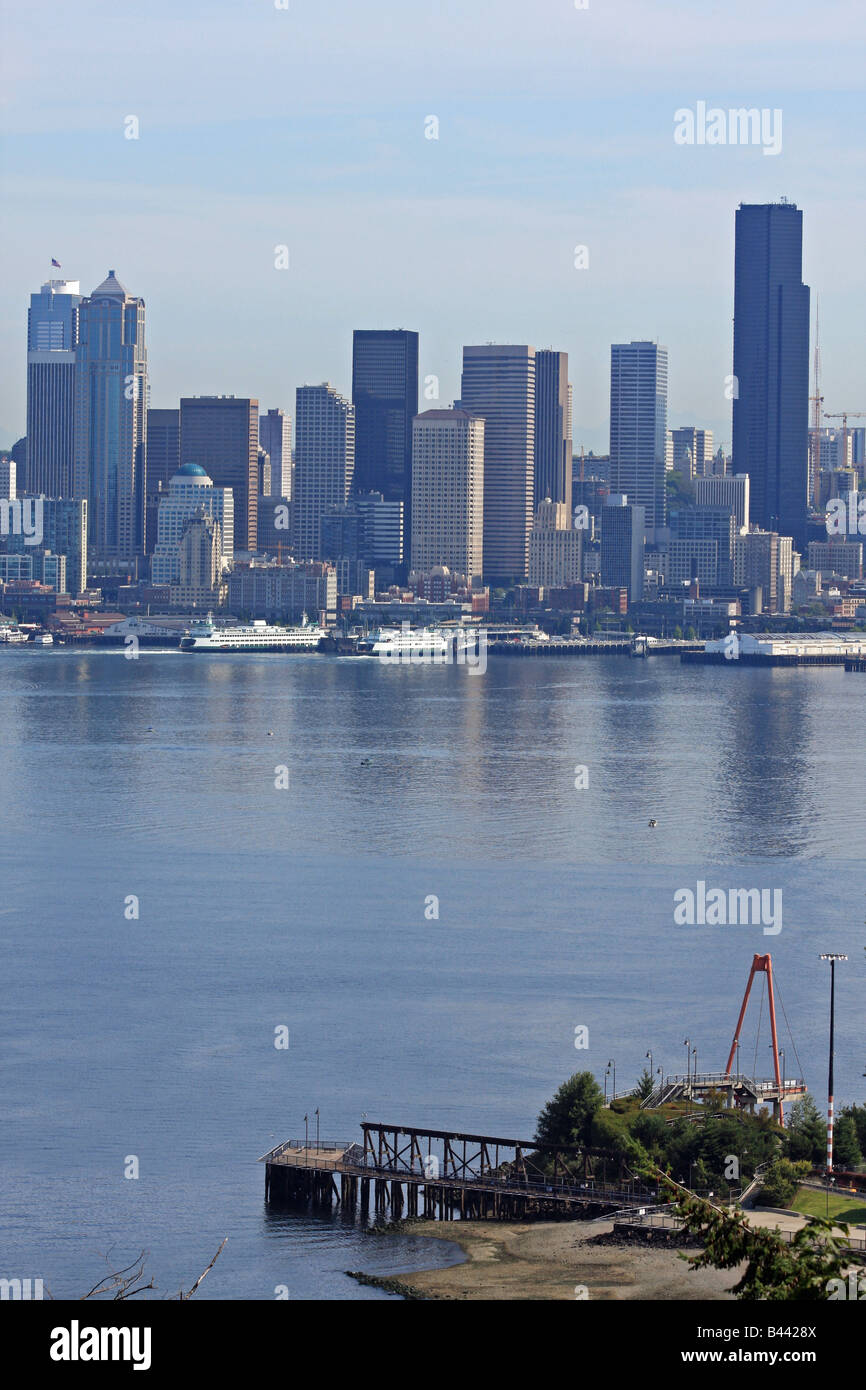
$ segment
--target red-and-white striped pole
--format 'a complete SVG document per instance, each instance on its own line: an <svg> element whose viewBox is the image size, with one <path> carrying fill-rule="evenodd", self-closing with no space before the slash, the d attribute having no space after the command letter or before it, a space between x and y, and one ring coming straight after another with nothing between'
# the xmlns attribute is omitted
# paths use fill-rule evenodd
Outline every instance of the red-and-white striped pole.
<svg viewBox="0 0 866 1390"><path fill-rule="evenodd" d="M829 1049L828 1092L827 1155L826 1168L829 1181L833 1168L834 1101L834 1027L835 1005L835 965L837 960L848 960L847 954L824 953L818 958L830 961L831 969L830 1014Z"/></svg>

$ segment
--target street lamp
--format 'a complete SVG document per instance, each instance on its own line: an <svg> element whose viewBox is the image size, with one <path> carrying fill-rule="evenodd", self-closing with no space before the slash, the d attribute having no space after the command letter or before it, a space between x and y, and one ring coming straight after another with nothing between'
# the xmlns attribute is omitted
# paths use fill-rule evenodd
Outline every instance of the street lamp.
<svg viewBox="0 0 866 1390"><path fill-rule="evenodd" d="M616 1098L616 1079L615 1060L612 1059L608 1061L608 1068L612 1068L613 1075L612 1088L612 1100Z"/></svg>
<svg viewBox="0 0 866 1390"><path fill-rule="evenodd" d="M687 1038L683 1041L687 1051L687 1091L690 1091L691 1081L691 1060L690 1056L691 1040Z"/></svg>
<svg viewBox="0 0 866 1390"><path fill-rule="evenodd" d="M834 1029L835 997L835 965L837 961L847 961L847 955L836 953L821 953L819 959L830 962L831 976L829 1039L828 1103L827 1146L828 1201L829 1203L829 1183L833 1165L834 1097Z"/></svg>
<svg viewBox="0 0 866 1390"><path fill-rule="evenodd" d="M652 1076L654 1071L653 1056L651 1049L646 1052L645 1056L649 1059L650 1063L650 1073Z"/></svg>

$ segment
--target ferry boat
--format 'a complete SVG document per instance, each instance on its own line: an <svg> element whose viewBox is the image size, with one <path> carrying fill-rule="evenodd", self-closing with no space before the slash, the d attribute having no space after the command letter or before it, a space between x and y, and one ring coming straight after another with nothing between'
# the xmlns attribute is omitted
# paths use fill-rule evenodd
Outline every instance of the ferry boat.
<svg viewBox="0 0 866 1390"><path fill-rule="evenodd" d="M315 624L309 624L305 614L301 626L289 627L270 625L264 620L255 620L249 625L217 626L211 614L205 619L193 622L188 633L181 638L180 647L182 651L226 652L241 651L284 651L288 650L311 651L318 649L320 642L326 635L325 629Z"/></svg>
<svg viewBox="0 0 866 1390"><path fill-rule="evenodd" d="M45 647L54 645L53 635L49 632L41 632L35 634L33 640L35 645Z"/></svg>
<svg viewBox="0 0 866 1390"><path fill-rule="evenodd" d="M17 627L5 622L0 623L0 624L0 643L11 644L25 643L28 635Z"/></svg>
<svg viewBox="0 0 866 1390"><path fill-rule="evenodd" d="M480 643L486 640L485 634L474 628L432 628L410 629L405 625L401 628L382 628L359 639L356 648L357 655L378 657L381 661L406 664L411 662L437 664L476 658Z"/></svg>

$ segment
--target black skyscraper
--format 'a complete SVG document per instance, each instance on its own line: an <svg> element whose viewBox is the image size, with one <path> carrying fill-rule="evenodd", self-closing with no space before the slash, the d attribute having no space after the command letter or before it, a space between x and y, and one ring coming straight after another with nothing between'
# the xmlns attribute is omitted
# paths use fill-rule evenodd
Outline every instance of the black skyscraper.
<svg viewBox="0 0 866 1390"><path fill-rule="evenodd" d="M809 288L802 283L802 212L792 203L739 206L736 215L734 334L733 468L750 475L752 520L761 528L793 536L798 547L804 546L807 516L808 450Z"/></svg>
<svg viewBox="0 0 866 1390"><path fill-rule="evenodd" d="M407 558L411 529L411 489L412 421L418 410L418 333L405 330L356 330L353 335L353 361L352 400L355 407L355 463L353 492L357 494L372 491L380 492L386 501L403 501L404 554Z"/></svg>

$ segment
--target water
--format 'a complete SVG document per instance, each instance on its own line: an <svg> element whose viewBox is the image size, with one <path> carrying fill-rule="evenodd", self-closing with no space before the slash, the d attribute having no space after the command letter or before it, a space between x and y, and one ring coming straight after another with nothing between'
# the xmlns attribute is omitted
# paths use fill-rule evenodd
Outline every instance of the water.
<svg viewBox="0 0 866 1390"><path fill-rule="evenodd" d="M142 1249L163 1293L191 1284L227 1234L228 1245L197 1297L271 1299L280 1285L294 1298L383 1298L345 1277L347 1268L391 1274L458 1258L449 1244L365 1231L351 1221L266 1211L260 1155L320 1113L323 1139L357 1138L359 1118L529 1136L542 1103L572 1070L616 1065L619 1090L637 1077L649 1049L666 1070L685 1070L685 1037L697 1048L700 1069L723 1069L753 953L771 951L793 1042L780 1016L787 1076L804 1071L820 1102L826 1089L827 967L816 960L819 950L847 951L851 960L837 969L837 1105L863 1099L863 1018L864 678L834 670L687 667L667 658L492 659L484 676L462 667L384 667L373 661L277 655L196 656L60 650L0 652L2 847L2 1274L44 1278L56 1297L75 1296ZM672 895L700 880L711 886L782 889L783 930L768 936L759 925L675 926ZM743 1032L742 1067L770 1075L767 1020L756 1037L757 1007ZM576 1026L589 1027L589 1050L574 1050ZM288 1051L273 1047L281 1024L291 1031ZM575 789L576 766L588 768L589 788ZM276 790L277 767L288 768L289 790ZM138 1158L138 1180L123 1177L129 1156ZM138 920L124 916L131 894L139 899Z"/></svg>

